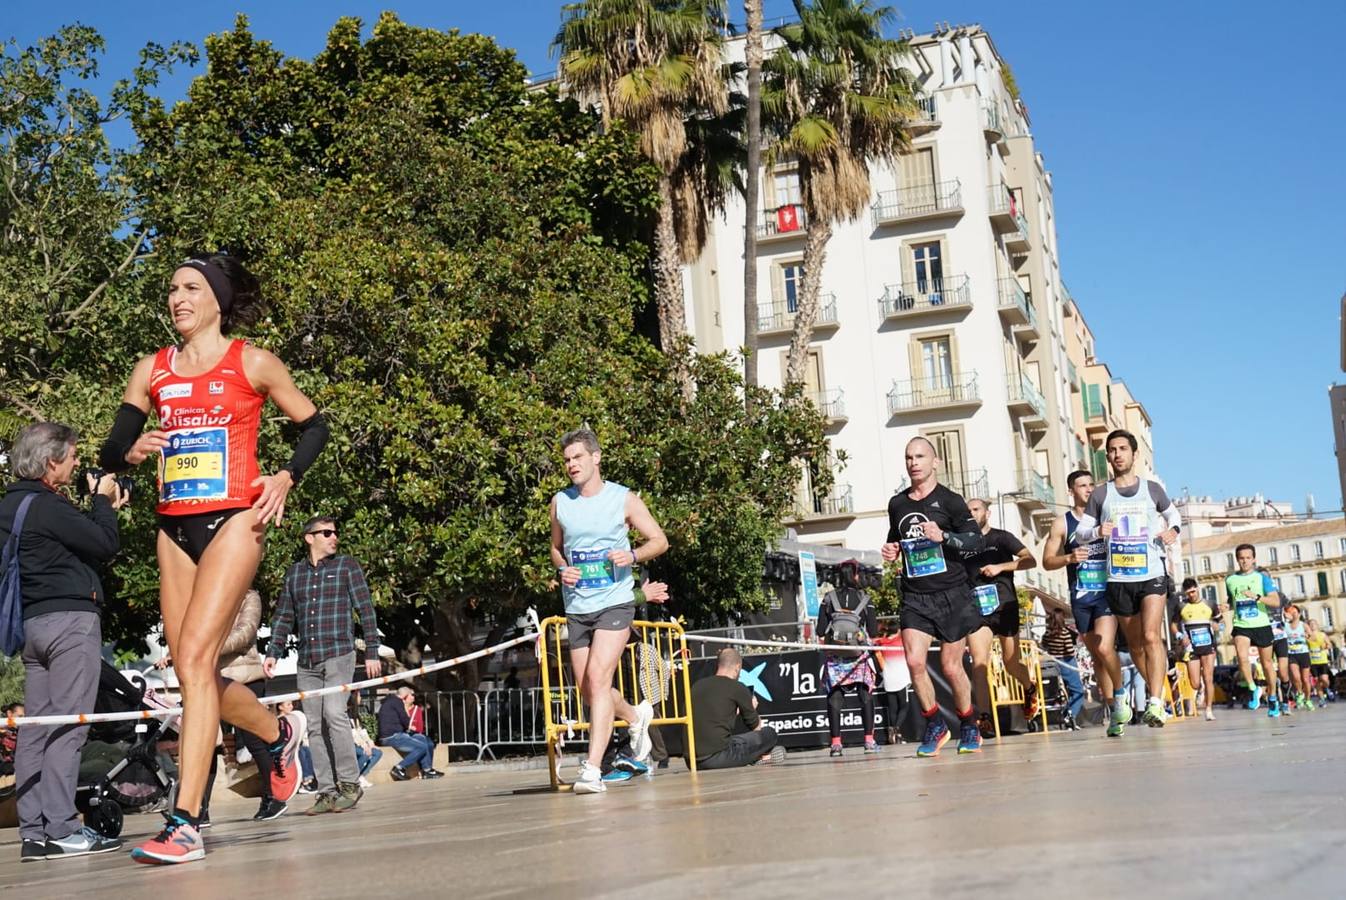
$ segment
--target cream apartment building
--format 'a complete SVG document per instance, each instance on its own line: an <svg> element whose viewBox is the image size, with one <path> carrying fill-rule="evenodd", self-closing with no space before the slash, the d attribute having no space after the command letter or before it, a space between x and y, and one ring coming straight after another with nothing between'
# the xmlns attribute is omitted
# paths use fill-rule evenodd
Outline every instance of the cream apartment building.
<svg viewBox="0 0 1346 900"><path fill-rule="evenodd" d="M1079 397L1091 384L1072 357L1070 335L1082 318L1061 281L1052 177L1035 142L1026 106L1007 88L1004 64L987 32L972 26L911 37L913 69L923 87L923 115L910 152L894 167L873 171L873 202L867 216L835 227L822 274L822 302L810 353L806 386L828 417L830 444L848 460L827 496L802 487L798 515L788 523L802 540L861 548L877 547L886 539L888 499L907 483L902 450L918 433L932 440L945 462L944 481L961 493L990 500L993 520L1038 552L1052 520L1066 505L1065 479L1092 448ZM685 271L690 330L700 351L734 350L742 344L742 230L747 223L758 230L759 377L765 386L780 386L802 272L804 232L798 174L788 162L764 174L763 208L747 218L741 203L731 203L699 260ZM1147 472L1154 468L1145 408L1109 376L1103 382L1123 398L1108 407L1117 424L1142 428ZM1026 585L1059 598L1066 596L1063 573L1026 572ZM730 53L741 59L742 41L733 41Z"/></svg>

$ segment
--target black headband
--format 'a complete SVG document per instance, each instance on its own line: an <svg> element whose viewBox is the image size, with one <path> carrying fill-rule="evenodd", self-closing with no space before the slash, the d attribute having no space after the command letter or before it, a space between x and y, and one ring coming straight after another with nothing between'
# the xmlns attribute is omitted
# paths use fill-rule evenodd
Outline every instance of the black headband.
<svg viewBox="0 0 1346 900"><path fill-rule="evenodd" d="M183 261L179 267L190 267L199 272L204 276L216 297L220 311L223 315L228 312L232 306L233 300L233 289L229 277L222 269L210 261L208 257L201 255L195 255Z"/></svg>

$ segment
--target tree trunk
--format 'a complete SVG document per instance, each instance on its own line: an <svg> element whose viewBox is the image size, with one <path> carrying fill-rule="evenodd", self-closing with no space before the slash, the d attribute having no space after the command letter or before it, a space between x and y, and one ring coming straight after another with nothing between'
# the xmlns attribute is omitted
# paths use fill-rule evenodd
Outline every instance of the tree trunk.
<svg viewBox="0 0 1346 900"><path fill-rule="evenodd" d="M826 247L832 232L831 224L810 213L806 230L806 240L802 265L804 271L787 359L786 384L791 385L803 383L808 352L812 333L818 312L822 269L825 261Z"/></svg>
<svg viewBox="0 0 1346 900"><path fill-rule="evenodd" d="M758 385L758 361L757 357L759 312L757 252L757 230L759 211L761 152L761 89L763 5L762 0L744 0L747 26L745 47L747 71L747 117L746 126L747 155L744 197L745 211L744 254L744 360L745 408L751 410L751 395L748 389Z"/></svg>
<svg viewBox="0 0 1346 900"><path fill-rule="evenodd" d="M674 203L671 178L662 175L659 182L660 204L658 211L655 235L655 287L661 349L667 354L681 354L686 330L686 320L681 267L681 254L674 227Z"/></svg>

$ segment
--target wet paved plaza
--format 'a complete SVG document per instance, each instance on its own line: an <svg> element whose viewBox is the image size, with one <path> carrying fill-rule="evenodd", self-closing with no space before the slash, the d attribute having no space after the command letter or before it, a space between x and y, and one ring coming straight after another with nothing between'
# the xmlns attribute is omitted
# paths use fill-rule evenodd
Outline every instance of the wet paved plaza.
<svg viewBox="0 0 1346 900"><path fill-rule="evenodd" d="M876 759L851 750L839 761L820 753L791 754L785 764L689 776L678 763L650 779L613 787L603 796L514 792L545 783L545 771L455 770L440 781L377 785L354 813L309 818L293 813L271 823L251 823L255 800L219 799L206 862L166 870L134 865L122 854L19 865L16 830L0 830L0 896L29 898L182 896L194 898L421 897L782 897L940 895L1143 897L1333 897L1346 895L1346 786L1346 702L1320 711L1277 720L1244 710L1217 710L1218 722L1178 722L1158 731L1134 726L1122 740L1108 740L1097 727L1080 733L1014 737L975 756L915 759L913 746L889 747ZM158 817L128 816L126 838L136 840L155 829Z"/></svg>

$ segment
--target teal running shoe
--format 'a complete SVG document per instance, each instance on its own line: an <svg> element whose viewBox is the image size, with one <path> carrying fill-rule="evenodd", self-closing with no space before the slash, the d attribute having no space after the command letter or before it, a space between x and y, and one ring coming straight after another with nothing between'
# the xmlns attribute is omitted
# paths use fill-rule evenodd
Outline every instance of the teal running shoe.
<svg viewBox="0 0 1346 900"><path fill-rule="evenodd" d="M938 715L928 723L924 738L917 750L918 757L935 757L939 755L940 750L951 738L950 730Z"/></svg>

